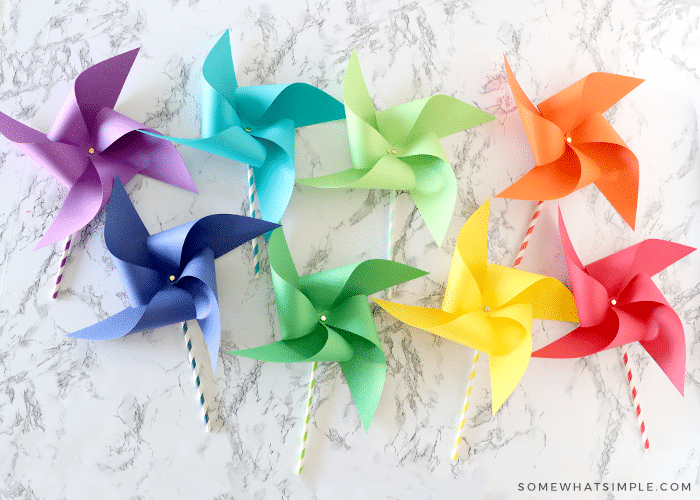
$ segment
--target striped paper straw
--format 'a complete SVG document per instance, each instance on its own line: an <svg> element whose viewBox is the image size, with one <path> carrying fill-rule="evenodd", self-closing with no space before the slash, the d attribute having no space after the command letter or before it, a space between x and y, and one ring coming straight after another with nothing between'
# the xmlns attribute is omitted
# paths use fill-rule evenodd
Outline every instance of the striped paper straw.
<svg viewBox="0 0 700 500"><path fill-rule="evenodd" d="M59 289L70 248L71 245L72 235L71 235L66 238L64 248L61 256L59 265L55 279L55 284L51 293L51 299L57 299Z"/></svg>
<svg viewBox="0 0 700 500"><path fill-rule="evenodd" d="M480 354L479 352L475 350L470 371L468 384L460 420L457 431L457 436L454 444L452 460L458 460L459 450L459 446L461 443L463 435L463 429L465 425L466 417L470 404L470 400L473 388L473 385L476 374L476 369Z"/></svg>
<svg viewBox="0 0 700 500"><path fill-rule="evenodd" d="M513 266L515 269L520 264L532 233L533 232L542 208L544 201L538 201L537 205L529 226L522 243Z"/></svg>
<svg viewBox="0 0 700 500"><path fill-rule="evenodd" d="M394 241L393 230L395 215L395 191L390 189L390 201L389 210L390 212L389 216L388 231L387 250L388 260L393 260L394 254ZM392 291L392 286L387 291L386 299L391 300L393 294Z"/></svg>
<svg viewBox="0 0 700 500"><path fill-rule="evenodd" d="M248 172L249 196L251 218L259 218L259 210L256 212L256 187L252 165L248 165ZM253 257L254 277L258 279L260 275L259 252L259 246L258 237L252 238L253 252Z"/></svg>
<svg viewBox="0 0 700 500"><path fill-rule="evenodd" d="M318 362L314 362L312 368L307 398L307 403L303 429L301 446L297 470L297 474L301 474L303 470L306 451L306 443L308 436L309 425L310 423L313 398L316 380L316 373L318 366Z"/></svg>
<svg viewBox="0 0 700 500"><path fill-rule="evenodd" d="M208 406L203 393L201 386L199 370L192 348L191 339L188 332L187 322L182 322L182 328L188 352L189 360L191 367L196 388L199 402L205 426L207 432L211 432L211 424L208 412Z"/></svg>
<svg viewBox="0 0 700 500"><path fill-rule="evenodd" d="M625 346L621 346L623 361L627 374L627 378L631 393L633 403L637 417L645 449L649 449L649 442L640 404L638 400L638 393L635 384L635 377L633 373L632 365L629 361L628 353Z"/></svg>
<svg viewBox="0 0 700 500"><path fill-rule="evenodd" d="M476 368L479 357L479 352L475 351L470 372L467 390L465 397L463 408L458 427L456 439L454 445L452 459L457 461L458 457L458 449L462 439L464 426L466 419L466 414L469 408L474 379L476 375ZM512 268L517 268L521 262L533 231L540 214L544 201L539 201L537 205L529 226Z"/></svg>

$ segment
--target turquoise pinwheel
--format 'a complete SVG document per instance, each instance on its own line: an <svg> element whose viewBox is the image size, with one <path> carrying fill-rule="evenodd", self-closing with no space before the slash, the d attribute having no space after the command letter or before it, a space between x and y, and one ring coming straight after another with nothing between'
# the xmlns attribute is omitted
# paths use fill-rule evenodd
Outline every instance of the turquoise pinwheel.
<svg viewBox="0 0 700 500"><path fill-rule="evenodd" d="M294 160L295 132L296 128L344 118L345 114L341 103L316 87L302 83L238 87L232 56L228 30L223 34L207 56L203 68L202 139L163 137L171 141L253 166L259 201L261 217L270 222L278 223L290 200L295 180Z"/></svg>
<svg viewBox="0 0 700 500"><path fill-rule="evenodd" d="M299 277L293 262L283 232L276 228L269 239L268 249L282 340L264 346L231 352L233 354L264 361L283 363L318 361L340 363L365 430L369 427L382 391L386 373L386 361L368 302L368 295L428 273L393 261L376 259Z"/></svg>

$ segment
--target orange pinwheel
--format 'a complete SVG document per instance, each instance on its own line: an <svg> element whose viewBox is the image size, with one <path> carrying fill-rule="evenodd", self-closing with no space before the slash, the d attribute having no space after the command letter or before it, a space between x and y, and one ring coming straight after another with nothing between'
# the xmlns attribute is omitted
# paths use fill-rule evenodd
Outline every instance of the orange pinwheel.
<svg viewBox="0 0 700 500"><path fill-rule="evenodd" d="M644 80L614 74L597 72L591 74L547 99L535 107L522 90L506 59L505 64L508 79L536 164L533 169L501 193L497 197L528 200L548 200L561 198L593 182L634 230L638 197L639 165L638 160L602 114L619 100L639 85Z"/></svg>

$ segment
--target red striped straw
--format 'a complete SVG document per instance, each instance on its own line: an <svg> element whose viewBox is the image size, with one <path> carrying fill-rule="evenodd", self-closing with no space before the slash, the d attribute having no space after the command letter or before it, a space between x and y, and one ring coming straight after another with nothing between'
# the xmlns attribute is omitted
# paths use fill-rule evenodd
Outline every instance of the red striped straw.
<svg viewBox="0 0 700 500"><path fill-rule="evenodd" d="M67 237L66 241L60 260L59 268L58 268L55 280L55 284L52 291L51 296L52 299L57 299L58 293L62 279L64 268L65 267L69 251L71 245L72 235Z"/></svg>
<svg viewBox="0 0 700 500"><path fill-rule="evenodd" d="M649 442L640 404L638 400L638 393L635 386L635 379L631 363L630 363L627 351L625 347L621 345L621 349L623 354L623 360L625 368L627 372L627 379L631 391L633 403L637 417L645 449L649 449Z"/></svg>
<svg viewBox="0 0 700 500"><path fill-rule="evenodd" d="M529 226L522 243L513 266L515 269L520 264L524 254L526 248L527 248L531 235L533 232L537 221L543 206L544 200L538 202L536 208Z"/></svg>

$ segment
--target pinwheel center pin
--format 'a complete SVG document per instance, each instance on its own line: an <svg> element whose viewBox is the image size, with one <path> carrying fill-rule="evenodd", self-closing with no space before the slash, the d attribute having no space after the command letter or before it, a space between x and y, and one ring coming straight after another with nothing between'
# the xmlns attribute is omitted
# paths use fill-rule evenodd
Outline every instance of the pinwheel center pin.
<svg viewBox="0 0 700 500"><path fill-rule="evenodd" d="M566 142L569 143L573 142L572 141L572 138L567 136L566 138Z"/></svg>
<svg viewBox="0 0 700 500"><path fill-rule="evenodd" d="M176 276L174 275L170 275L169 279L172 283L173 282L176 280Z"/></svg>
<svg viewBox="0 0 700 500"><path fill-rule="evenodd" d="M88 149L88 153L90 154L94 154L95 153L95 149L91 147Z"/></svg>
<svg viewBox="0 0 700 500"><path fill-rule="evenodd" d="M612 299L611 302L611 303L614 307L617 303L616 299Z"/></svg>
<svg viewBox="0 0 700 500"><path fill-rule="evenodd" d="M487 313L491 312L491 308L488 306L484 306L483 310Z"/></svg>
<svg viewBox="0 0 700 500"><path fill-rule="evenodd" d="M245 132L249 133L253 130L249 127L247 127L243 130L245 130Z"/></svg>
<svg viewBox="0 0 700 500"><path fill-rule="evenodd" d="M323 322L325 322L327 318L325 315L321 315L323 316L320 316L320 320Z"/></svg>

